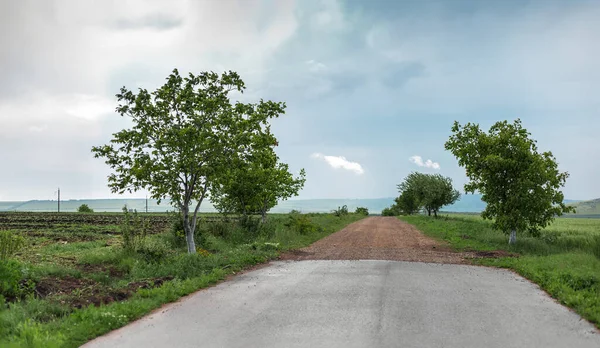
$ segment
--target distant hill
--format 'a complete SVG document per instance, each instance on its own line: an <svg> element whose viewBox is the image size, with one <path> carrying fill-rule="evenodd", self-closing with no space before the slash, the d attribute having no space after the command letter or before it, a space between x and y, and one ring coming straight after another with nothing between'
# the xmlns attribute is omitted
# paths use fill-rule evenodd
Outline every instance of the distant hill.
<svg viewBox="0 0 600 348"><path fill-rule="evenodd" d="M585 201L581 201L573 203L569 204L575 207L577 216L578 215L593 215L600 214L600 198L597 199L596 199Z"/></svg>
<svg viewBox="0 0 600 348"><path fill-rule="evenodd" d="M379 213L385 208L390 206L395 202L393 197L365 199L313 199L309 200L295 199L282 202L270 211L274 213L286 213L294 209L303 212L327 212L347 204L349 210L353 211L358 207L367 207L371 213ZM74 212L81 204L86 204L96 212L120 212L123 206L127 205L130 209L136 209L140 211L145 211L146 199L83 199L81 200L69 200L61 201L60 207L63 212ZM57 201L47 200L33 200L21 202L0 202L0 211L30 211L34 212L57 211ZM463 212L479 212L486 208L479 195L463 195L460 201L451 206L445 207L444 211ZM168 201L163 201L159 206L155 200L148 199L148 212L164 212L175 210ZM200 212L215 212L214 208L210 202L204 202L201 207Z"/></svg>
<svg viewBox="0 0 600 348"><path fill-rule="evenodd" d="M394 203L394 197L363 199L312 199L308 200L294 199L282 202L271 210L272 213L286 213L294 209L303 212L328 212L346 204L349 210L353 211L358 207L367 207L371 213L377 214ZM83 199L61 201L61 211L68 212L73 212L82 204L86 204L96 212L120 212L123 206L127 205L130 209L135 209L139 211L145 211L146 199ZM57 211L57 201L45 200L34 200L21 202L0 202L0 211L30 211L34 212ZM481 199L481 194L462 194L460 200L454 204L443 208L443 212L470 212L477 213L483 211L486 205ZM577 214L600 214L600 199L591 201L579 202L565 199L565 202L580 206L577 210ZM155 200L148 199L148 212L165 212L174 210L169 201L163 201L159 206ZM214 208L210 202L204 202L201 207L200 212L215 212Z"/></svg>

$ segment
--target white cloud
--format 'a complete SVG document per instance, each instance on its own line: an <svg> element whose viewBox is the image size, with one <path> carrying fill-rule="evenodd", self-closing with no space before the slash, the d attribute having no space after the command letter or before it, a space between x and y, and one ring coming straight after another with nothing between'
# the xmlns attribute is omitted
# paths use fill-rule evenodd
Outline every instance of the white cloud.
<svg viewBox="0 0 600 348"><path fill-rule="evenodd" d="M306 63L308 66L309 71L314 72L318 72L327 70L327 66L324 64L320 62L313 60L308 60Z"/></svg>
<svg viewBox="0 0 600 348"><path fill-rule="evenodd" d="M339 169L339 168L351 171L359 175L364 174L364 170L361 164L357 162L353 162L349 161L343 156L332 156L324 155L320 153L314 153L310 156L313 158L321 159L328 163L331 167L335 169Z"/></svg>
<svg viewBox="0 0 600 348"><path fill-rule="evenodd" d="M429 159L424 162L421 156L416 155L409 158L409 160L413 163L414 163L420 167L432 168L433 169L439 170L440 168L440 164Z"/></svg>

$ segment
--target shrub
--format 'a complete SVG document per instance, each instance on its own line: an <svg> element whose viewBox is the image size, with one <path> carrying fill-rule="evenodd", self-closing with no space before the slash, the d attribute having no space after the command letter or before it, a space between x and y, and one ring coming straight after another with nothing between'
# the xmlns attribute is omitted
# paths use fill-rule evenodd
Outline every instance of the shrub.
<svg viewBox="0 0 600 348"><path fill-rule="evenodd" d="M364 207L357 207L355 211L355 214L361 214L366 216L370 215L369 214L368 208Z"/></svg>
<svg viewBox="0 0 600 348"><path fill-rule="evenodd" d="M143 245L149 228L149 224L147 220L140 217L135 209L131 214L125 205L123 208L124 216L121 226L121 231L123 244L123 248L128 252L135 252Z"/></svg>
<svg viewBox="0 0 600 348"><path fill-rule="evenodd" d="M348 212L347 205L343 205L345 206L340 207L332 212L334 215L340 217L348 214Z"/></svg>
<svg viewBox="0 0 600 348"><path fill-rule="evenodd" d="M299 214L290 214L287 221L283 224L288 228L295 231L300 234L308 234L308 233L320 231L320 228L310 220L308 216Z"/></svg>
<svg viewBox="0 0 600 348"><path fill-rule="evenodd" d="M25 245L25 239L20 235L10 231L0 231L0 261L8 260L10 258L16 253L22 249Z"/></svg>
<svg viewBox="0 0 600 348"><path fill-rule="evenodd" d="M10 301L22 298L33 292L35 282L29 278L29 270L20 263L15 260L7 260L0 263L0 295Z"/></svg>
<svg viewBox="0 0 600 348"><path fill-rule="evenodd" d="M94 212L87 204L83 204L78 207L77 211L81 213L92 213Z"/></svg>
<svg viewBox="0 0 600 348"><path fill-rule="evenodd" d="M394 211L392 208L384 208L381 213L382 216L395 216L395 212Z"/></svg>
<svg viewBox="0 0 600 348"><path fill-rule="evenodd" d="M140 245L136 251L138 255L142 257L146 262L159 262L163 260L167 257L170 252L168 247L163 240L150 239L145 241L142 245Z"/></svg>

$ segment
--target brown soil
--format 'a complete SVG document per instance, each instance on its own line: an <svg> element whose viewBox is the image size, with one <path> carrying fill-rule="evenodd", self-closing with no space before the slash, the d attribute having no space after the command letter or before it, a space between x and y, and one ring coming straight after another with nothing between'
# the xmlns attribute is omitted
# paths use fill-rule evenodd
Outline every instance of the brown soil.
<svg viewBox="0 0 600 348"><path fill-rule="evenodd" d="M342 230L314 243L308 247L298 250L289 252L281 255L280 259L287 260L386 260L440 263L469 263L468 259L480 257L501 257L510 255L501 255L491 256L493 252L468 252L462 253L453 251L447 246L435 240L425 236L413 226L394 217L370 217L351 224Z"/></svg>
<svg viewBox="0 0 600 348"><path fill-rule="evenodd" d="M62 303L74 308L80 308L92 305L97 306L127 299L140 289L147 289L157 287L174 278L170 276L166 277L141 280L129 283L126 287L117 289L111 289L90 279L67 276L60 278L50 277L42 279L35 285L35 293L37 297L42 298L50 297L55 301Z"/></svg>

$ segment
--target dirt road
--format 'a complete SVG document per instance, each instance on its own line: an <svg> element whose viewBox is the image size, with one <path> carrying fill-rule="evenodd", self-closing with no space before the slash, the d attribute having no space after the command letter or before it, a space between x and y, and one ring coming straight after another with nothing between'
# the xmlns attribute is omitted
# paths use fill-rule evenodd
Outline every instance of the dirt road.
<svg viewBox="0 0 600 348"><path fill-rule="evenodd" d="M475 256L467 253L459 253L451 251L448 247L432 239L425 236L413 226L401 221L394 217L369 217L349 225L344 229L325 238L303 249L287 253L281 256L281 260L380 260L403 261L413 261L435 263L452 263L457 264L466 263L466 258Z"/></svg>

